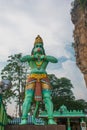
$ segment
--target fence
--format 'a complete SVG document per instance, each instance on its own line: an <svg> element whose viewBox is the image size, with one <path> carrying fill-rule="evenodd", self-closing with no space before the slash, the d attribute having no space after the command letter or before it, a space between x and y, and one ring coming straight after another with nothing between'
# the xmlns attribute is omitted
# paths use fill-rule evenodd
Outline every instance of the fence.
<svg viewBox="0 0 87 130"><path fill-rule="evenodd" d="M9 125L19 125L21 122L21 118L19 117L17 118L15 118L9 121L8 124ZM43 119L39 118L40 119L36 118L35 119L36 123L39 125L44 125L45 123L45 121ZM32 125L33 123L32 119L33 121L33 117L32 116L28 116L27 122L28 120L27 124Z"/></svg>

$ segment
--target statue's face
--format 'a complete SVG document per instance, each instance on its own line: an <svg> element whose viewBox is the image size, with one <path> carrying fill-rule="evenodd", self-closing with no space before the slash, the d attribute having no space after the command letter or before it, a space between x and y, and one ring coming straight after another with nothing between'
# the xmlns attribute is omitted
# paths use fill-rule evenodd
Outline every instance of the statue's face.
<svg viewBox="0 0 87 130"><path fill-rule="evenodd" d="M33 55L40 54L40 55L44 54L43 44L41 43L37 43L34 47L33 51Z"/></svg>

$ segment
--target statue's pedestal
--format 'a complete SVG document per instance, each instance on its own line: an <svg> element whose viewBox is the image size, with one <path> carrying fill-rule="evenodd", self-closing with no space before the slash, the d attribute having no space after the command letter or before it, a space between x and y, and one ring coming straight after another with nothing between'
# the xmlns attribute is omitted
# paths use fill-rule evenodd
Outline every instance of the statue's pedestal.
<svg viewBox="0 0 87 130"><path fill-rule="evenodd" d="M5 130L66 130L65 125L42 125L44 126L40 125L7 125L5 128Z"/></svg>

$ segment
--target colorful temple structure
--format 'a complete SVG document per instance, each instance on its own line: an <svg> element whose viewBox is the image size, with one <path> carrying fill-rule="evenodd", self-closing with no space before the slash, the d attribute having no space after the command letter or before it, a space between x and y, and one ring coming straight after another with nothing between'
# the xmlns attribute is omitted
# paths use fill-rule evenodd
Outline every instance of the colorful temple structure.
<svg viewBox="0 0 87 130"><path fill-rule="evenodd" d="M53 115L58 125L59 124L65 124L66 126L66 130L72 130L70 129L74 130L77 129L75 130L79 130L83 127L86 128L85 117L86 119L86 114L81 110L68 110L66 106L64 105L63 105L57 110L59 111L54 111L54 114ZM41 112L39 116L39 117L43 118L47 118L47 114L45 110L44 112ZM85 128L84 130L86 130Z"/></svg>

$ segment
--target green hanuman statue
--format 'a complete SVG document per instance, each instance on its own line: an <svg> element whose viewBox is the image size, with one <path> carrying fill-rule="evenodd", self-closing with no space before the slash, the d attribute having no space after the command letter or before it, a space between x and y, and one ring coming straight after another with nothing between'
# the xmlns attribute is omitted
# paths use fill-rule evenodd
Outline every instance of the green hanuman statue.
<svg viewBox="0 0 87 130"><path fill-rule="evenodd" d="M29 66L31 67L31 71L29 75L27 76L26 85L25 93L25 97L22 109L22 117L21 124L27 124L27 121L28 113L30 109L32 101L35 100L36 102L37 103L41 101L42 100L44 101L46 110L47 110L48 118L48 124L56 124L56 123L53 118L53 104L51 100L51 87L46 70L46 68L49 62L53 63L57 63L57 59L55 57L46 55L45 52L43 45L43 41L41 37L38 35L35 40L34 47L32 50L31 55L27 55L22 57L21 60L21 62L28 62ZM35 123L34 120L33 123Z"/></svg>

